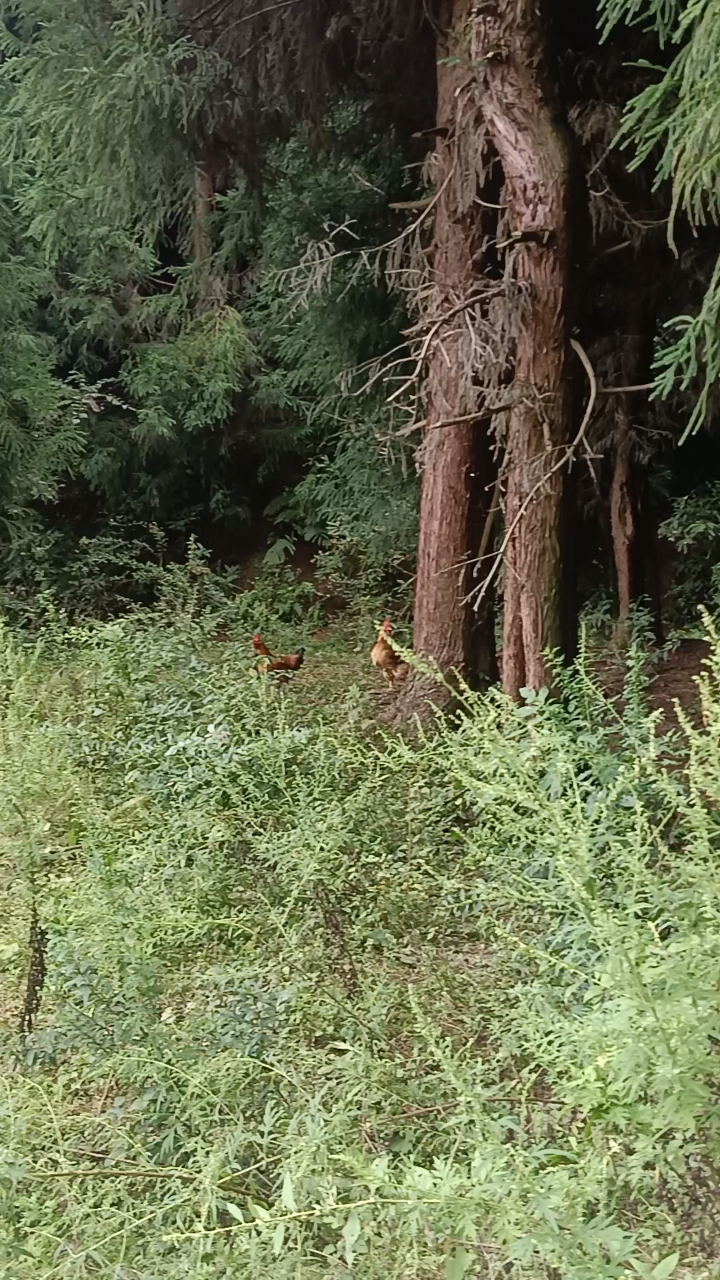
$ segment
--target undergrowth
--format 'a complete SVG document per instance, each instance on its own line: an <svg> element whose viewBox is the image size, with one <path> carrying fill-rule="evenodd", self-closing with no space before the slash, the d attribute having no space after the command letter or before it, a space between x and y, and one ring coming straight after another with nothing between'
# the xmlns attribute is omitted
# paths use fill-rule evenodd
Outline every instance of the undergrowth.
<svg viewBox="0 0 720 1280"><path fill-rule="evenodd" d="M632 661L620 719L581 664L565 679L562 701L535 697L516 709L497 694L467 696L461 717L414 741L384 735L364 673L368 658L329 639L309 643L305 668L285 691L256 675L246 635L212 644L206 627L187 610L70 629L57 619L30 643L5 630L0 638L0 1000L3 1088L0 1097L0 1267L9 1280L177 1280L184 1278L423 1280L510 1276L546 1280L717 1275L716 1186L720 1017L720 648L716 641L703 687L703 726L659 737L643 704L641 663ZM44 983L32 1029L22 1031L33 910L43 934Z"/></svg>

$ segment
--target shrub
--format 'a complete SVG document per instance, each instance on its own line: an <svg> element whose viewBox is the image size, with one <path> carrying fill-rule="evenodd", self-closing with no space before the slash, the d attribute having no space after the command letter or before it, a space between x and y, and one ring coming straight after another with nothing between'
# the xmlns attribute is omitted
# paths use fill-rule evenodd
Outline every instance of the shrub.
<svg viewBox="0 0 720 1280"><path fill-rule="evenodd" d="M4 633L0 658L0 865L7 905L0 942L5 1088L0 1105L0 1260L11 1277L340 1277L350 1268L368 1280L503 1275L581 1280L641 1274L663 1280L682 1263L698 1278L713 1250L720 972L719 837L720 645L703 680L703 724L659 739L643 707L641 667L631 662L623 719L606 703L582 663L565 680L562 703L536 696L517 709L498 694L467 696L463 715L413 743L379 735L348 653L312 645L301 677L282 692L255 676L248 646L206 644L204 628L186 615L182 627L151 617L46 633L33 648ZM15 1028L32 900L47 935L47 973L38 1025L20 1038ZM346 678L329 699L333 670Z"/></svg>

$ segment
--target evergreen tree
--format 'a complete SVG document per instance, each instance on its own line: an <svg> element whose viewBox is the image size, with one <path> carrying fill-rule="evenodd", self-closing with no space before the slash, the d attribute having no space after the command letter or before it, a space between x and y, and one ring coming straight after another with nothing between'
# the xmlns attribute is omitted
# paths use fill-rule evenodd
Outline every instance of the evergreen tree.
<svg viewBox="0 0 720 1280"><path fill-rule="evenodd" d="M653 31L663 51L670 54L669 63L628 105L618 141L635 150L630 169L652 159L656 167L656 185L671 183L672 199L668 228L669 243L677 251L683 216L695 230L720 222L720 24L715 0L600 0L606 36L624 21ZM713 391L720 379L720 262L718 258L701 305L694 315L683 315L672 321L655 357L656 393L666 397L678 387L697 392L687 421L686 436L706 421L713 408Z"/></svg>

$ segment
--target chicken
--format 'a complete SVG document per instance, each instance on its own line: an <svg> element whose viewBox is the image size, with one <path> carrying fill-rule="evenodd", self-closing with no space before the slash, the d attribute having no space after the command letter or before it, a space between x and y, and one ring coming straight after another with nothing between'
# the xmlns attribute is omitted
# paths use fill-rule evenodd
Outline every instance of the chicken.
<svg viewBox="0 0 720 1280"><path fill-rule="evenodd" d="M394 629L393 624L390 619L386 619L378 631L377 639L371 651L370 657L372 664L381 670L389 686L392 687L407 675L408 664L402 661L399 655L389 642Z"/></svg>
<svg viewBox="0 0 720 1280"><path fill-rule="evenodd" d="M265 657L272 658L271 652L262 639L259 633L255 633L252 638L253 648L258 655Z"/></svg>
<svg viewBox="0 0 720 1280"><path fill-rule="evenodd" d="M266 668L266 672L271 672L281 674L293 673L299 670L303 666L305 649L302 647L293 653L275 658L268 662Z"/></svg>
<svg viewBox="0 0 720 1280"><path fill-rule="evenodd" d="M303 646L293 653L276 657L265 643L259 633L254 633L253 638L253 647L258 657L257 667L264 674L274 674L278 680L283 682L288 680L291 674L299 670L304 662L305 650Z"/></svg>

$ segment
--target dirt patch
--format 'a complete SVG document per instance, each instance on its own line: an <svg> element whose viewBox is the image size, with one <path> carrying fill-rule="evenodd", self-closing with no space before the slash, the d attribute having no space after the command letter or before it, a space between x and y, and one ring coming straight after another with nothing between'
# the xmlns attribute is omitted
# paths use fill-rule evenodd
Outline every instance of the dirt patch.
<svg viewBox="0 0 720 1280"><path fill-rule="evenodd" d="M694 640L684 642L660 664L653 680L650 691L652 706L661 710L666 720L676 722L675 707L676 702L693 722L700 723L700 701L697 677L702 673L704 664L710 652L710 645L705 641Z"/></svg>
<svg viewBox="0 0 720 1280"><path fill-rule="evenodd" d="M650 710L662 712L661 731L677 727L676 703L693 723L700 724L700 699L697 679L702 673L704 663L710 651L709 642L698 640L687 640L655 663L652 669L648 698ZM593 665L605 694L621 708L624 676L624 662L620 656L603 656Z"/></svg>

